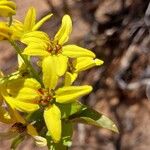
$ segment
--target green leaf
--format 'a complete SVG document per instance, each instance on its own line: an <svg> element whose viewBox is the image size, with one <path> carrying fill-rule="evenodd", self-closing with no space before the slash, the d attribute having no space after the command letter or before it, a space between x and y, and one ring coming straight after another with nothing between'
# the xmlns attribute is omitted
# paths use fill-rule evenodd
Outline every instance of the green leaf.
<svg viewBox="0 0 150 150"><path fill-rule="evenodd" d="M38 109L38 110L31 113L27 115L26 120L27 118L28 122L33 123L37 130L40 131L41 134L39 135L44 136L45 132L46 127L45 129L44 126L45 128L45 123L43 117L43 109Z"/></svg>
<svg viewBox="0 0 150 150"><path fill-rule="evenodd" d="M66 147L70 147L72 144L72 140L71 139L73 132L73 124L69 122L63 121L62 122L62 141L63 145L68 146Z"/></svg>
<svg viewBox="0 0 150 150"><path fill-rule="evenodd" d="M119 132L117 127L113 122L113 121L104 115L96 111L91 108L84 106L84 109L78 113L74 114L69 117L69 121L70 120L73 122L83 123L93 125L97 127L100 127L105 128L118 133Z"/></svg>
<svg viewBox="0 0 150 150"><path fill-rule="evenodd" d="M60 104L58 103L57 105L59 108L61 112L62 118L63 119L67 118L72 115L82 110L84 106L81 104L77 102L73 102L75 103L64 104Z"/></svg>

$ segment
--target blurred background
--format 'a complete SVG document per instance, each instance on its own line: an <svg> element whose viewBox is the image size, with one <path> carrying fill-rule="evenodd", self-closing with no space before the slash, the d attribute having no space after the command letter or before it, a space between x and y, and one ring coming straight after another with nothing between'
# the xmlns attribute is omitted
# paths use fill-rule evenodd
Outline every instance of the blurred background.
<svg viewBox="0 0 150 150"><path fill-rule="evenodd" d="M94 89L92 93L82 99L82 103L86 104L109 117L116 123L120 131L120 134L116 134L104 129L99 129L91 126L80 124L76 125L73 137L73 145L70 150L150 150L150 77L150 0L25 0L16 0L17 6L17 15L14 17L22 21L29 6L34 6L37 10L37 17L39 19L51 12L55 15L46 23L42 26L41 30L48 32L51 37L55 34L61 22L62 16L67 13L73 18L73 31L69 43L74 43L87 48L95 52L98 58L104 60L104 65L100 67L96 67L80 74L77 84L91 84ZM5 73L9 73L14 70L15 70L17 65L15 53L9 44L5 42L0 42L0 67ZM35 150L37 149L31 140L27 140L18 148L21 150ZM0 150L9 150L10 148L9 141L0 141ZM0 124L0 131L4 131L7 129L6 125Z"/></svg>

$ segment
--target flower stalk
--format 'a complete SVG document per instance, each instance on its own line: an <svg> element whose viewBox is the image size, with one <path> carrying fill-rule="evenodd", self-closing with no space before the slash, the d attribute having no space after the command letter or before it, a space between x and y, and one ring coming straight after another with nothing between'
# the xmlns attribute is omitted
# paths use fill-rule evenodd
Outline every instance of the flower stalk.
<svg viewBox="0 0 150 150"><path fill-rule="evenodd" d="M43 85L42 80L41 81L40 77L31 64L27 58L27 57L22 54L21 50L18 45L17 45L15 41L10 40L9 42L11 43L11 44L15 49L18 55L19 54L20 55L28 69L29 69L29 71L32 75L32 77L36 78L41 84L42 85Z"/></svg>

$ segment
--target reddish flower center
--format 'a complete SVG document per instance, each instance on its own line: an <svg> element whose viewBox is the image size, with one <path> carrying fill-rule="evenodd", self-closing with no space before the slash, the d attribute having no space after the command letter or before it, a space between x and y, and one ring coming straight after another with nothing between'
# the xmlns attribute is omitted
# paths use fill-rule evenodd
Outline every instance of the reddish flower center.
<svg viewBox="0 0 150 150"><path fill-rule="evenodd" d="M39 104L40 105L44 107L48 106L49 105L53 102L53 97L52 92L51 94L48 90L44 89L39 89L38 91L40 95L40 99Z"/></svg>
<svg viewBox="0 0 150 150"><path fill-rule="evenodd" d="M62 49L62 46L61 45L57 43L51 42L51 43L48 48L47 51L52 54L56 54L54 55L61 53Z"/></svg>

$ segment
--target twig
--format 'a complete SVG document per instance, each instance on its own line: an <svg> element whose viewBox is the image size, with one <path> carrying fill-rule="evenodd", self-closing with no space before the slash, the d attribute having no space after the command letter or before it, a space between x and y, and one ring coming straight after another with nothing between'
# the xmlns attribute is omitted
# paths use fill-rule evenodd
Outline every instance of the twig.
<svg viewBox="0 0 150 150"><path fill-rule="evenodd" d="M146 25L149 29L150 32L150 1L149 4L147 8L145 13L144 20Z"/></svg>

